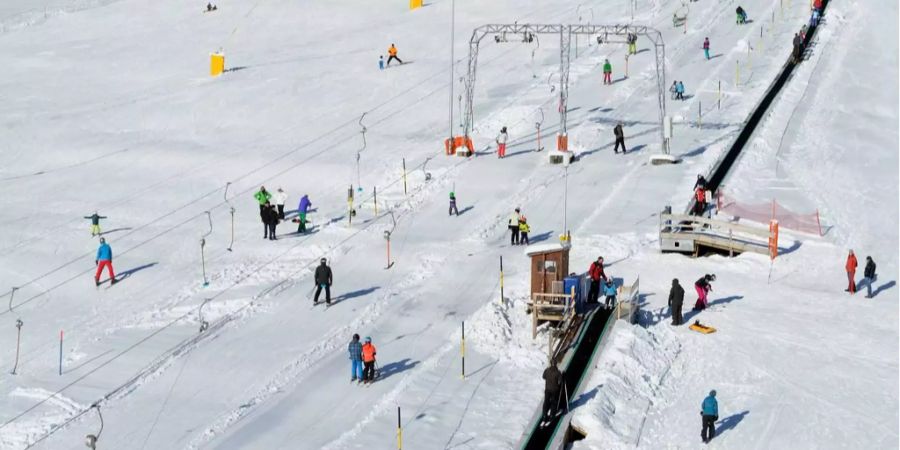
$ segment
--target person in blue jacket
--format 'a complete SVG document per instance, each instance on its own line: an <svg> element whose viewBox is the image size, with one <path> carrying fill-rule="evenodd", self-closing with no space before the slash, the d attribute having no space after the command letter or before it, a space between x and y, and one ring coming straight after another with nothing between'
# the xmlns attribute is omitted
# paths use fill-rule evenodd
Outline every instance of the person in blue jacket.
<svg viewBox="0 0 900 450"><path fill-rule="evenodd" d="M683 100L684 100L684 96L685 90L683 83L679 80L676 85L676 99Z"/></svg>
<svg viewBox="0 0 900 450"><path fill-rule="evenodd" d="M354 334L351 341L348 346L349 358L351 361L351 382L356 381L361 383L363 379L362 343L360 341L360 337L358 334Z"/></svg>
<svg viewBox="0 0 900 450"><path fill-rule="evenodd" d="M105 266L108 270L111 285L116 283L116 281L112 264L112 251L110 246L106 242L105 238L100 237L100 245L98 248L95 261L97 268L95 276L95 285L100 286L100 276Z"/></svg>
<svg viewBox="0 0 900 450"><path fill-rule="evenodd" d="M611 309L615 307L617 290L613 281L610 277L606 282L606 283L603 289L603 293L606 297L605 302L605 306L607 309Z"/></svg>
<svg viewBox="0 0 900 450"><path fill-rule="evenodd" d="M715 437L715 423L718 419L718 407L715 390L711 390L708 396L703 400L701 408L702 422L701 438L705 444Z"/></svg>
<svg viewBox="0 0 900 450"><path fill-rule="evenodd" d="M304 194L301 199L298 206L298 233L302 233L306 232L306 216L309 210L312 205L310 199L309 201L308 195Z"/></svg>

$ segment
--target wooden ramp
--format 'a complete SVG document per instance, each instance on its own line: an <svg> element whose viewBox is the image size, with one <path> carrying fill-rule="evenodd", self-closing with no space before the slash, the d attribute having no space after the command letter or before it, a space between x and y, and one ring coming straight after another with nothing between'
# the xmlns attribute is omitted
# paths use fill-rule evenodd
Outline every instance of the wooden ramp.
<svg viewBox="0 0 900 450"><path fill-rule="evenodd" d="M704 249L713 249L734 255L746 252L752 252L771 256L770 251L770 242L778 236L770 230L697 216L682 214L674 214L660 213L660 247L663 252L672 252L689 253L696 256Z"/></svg>

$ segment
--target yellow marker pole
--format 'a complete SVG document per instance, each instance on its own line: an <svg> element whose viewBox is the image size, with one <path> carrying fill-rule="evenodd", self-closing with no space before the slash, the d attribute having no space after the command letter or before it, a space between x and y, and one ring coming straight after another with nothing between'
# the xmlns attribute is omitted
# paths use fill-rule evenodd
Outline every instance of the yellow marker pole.
<svg viewBox="0 0 900 450"><path fill-rule="evenodd" d="M399 406L398 405L397 412L397 446L398 450L402 450L402 435L401 414L401 410Z"/></svg>

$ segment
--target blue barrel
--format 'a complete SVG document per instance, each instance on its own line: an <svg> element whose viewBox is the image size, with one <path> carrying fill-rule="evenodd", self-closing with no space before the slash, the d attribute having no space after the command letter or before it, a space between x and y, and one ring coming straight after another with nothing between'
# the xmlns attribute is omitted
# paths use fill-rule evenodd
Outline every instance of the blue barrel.
<svg viewBox="0 0 900 450"><path fill-rule="evenodd" d="M575 275L564 278L563 282L565 294L571 294L573 287L575 291L575 304L576 312L580 314L584 312L584 304L582 282L583 276L579 275Z"/></svg>

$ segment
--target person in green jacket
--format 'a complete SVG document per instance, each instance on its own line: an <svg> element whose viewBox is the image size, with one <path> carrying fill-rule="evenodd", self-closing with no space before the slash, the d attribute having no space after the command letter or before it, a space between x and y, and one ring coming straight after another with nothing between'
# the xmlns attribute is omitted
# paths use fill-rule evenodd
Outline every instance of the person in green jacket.
<svg viewBox="0 0 900 450"><path fill-rule="evenodd" d="M101 216L95 211L92 215L88 216L84 216L84 219L91 219L91 236L97 236L101 234L101 230L99 224L100 219L104 219L108 217L104 216Z"/></svg>
<svg viewBox="0 0 900 450"><path fill-rule="evenodd" d="M260 190L254 194L254 198L258 201L261 215L262 214L265 204L268 203L272 196L265 188L264 186L261 186Z"/></svg>
<svg viewBox="0 0 900 450"><path fill-rule="evenodd" d="M612 68L611 64L608 59L605 59L603 67L604 80L603 81L604 84L612 84L611 76L612 72Z"/></svg>

